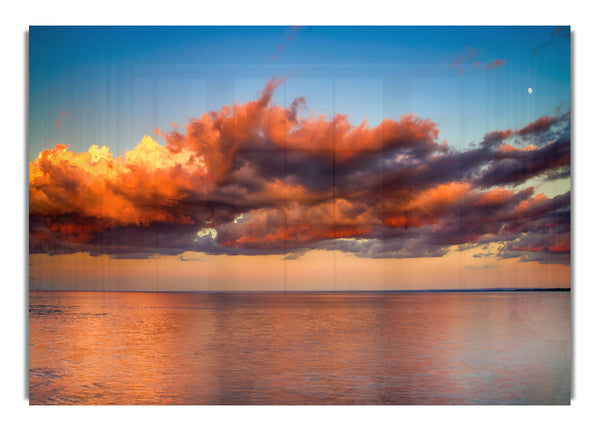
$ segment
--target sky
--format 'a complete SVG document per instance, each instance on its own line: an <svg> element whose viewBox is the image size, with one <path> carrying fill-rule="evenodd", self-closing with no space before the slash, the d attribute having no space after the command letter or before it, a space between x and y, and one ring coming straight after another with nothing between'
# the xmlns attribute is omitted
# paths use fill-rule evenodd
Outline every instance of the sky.
<svg viewBox="0 0 600 431"><path fill-rule="evenodd" d="M31 289L168 290L392 290L515 287L570 287L571 201L571 44L569 27L29 27L29 269Z"/></svg>

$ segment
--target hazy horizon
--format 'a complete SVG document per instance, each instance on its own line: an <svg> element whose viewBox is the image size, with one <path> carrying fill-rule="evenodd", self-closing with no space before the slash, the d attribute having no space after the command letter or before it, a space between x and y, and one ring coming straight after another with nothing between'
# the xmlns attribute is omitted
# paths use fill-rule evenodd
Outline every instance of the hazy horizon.
<svg viewBox="0 0 600 431"><path fill-rule="evenodd" d="M400 289L372 290L364 289L346 290L342 289L336 290L175 290L171 289L167 290L113 290L109 289L105 290L75 289L30 289L31 292L100 292L118 292L123 293L127 292L136 293L136 292L143 293L442 293L479 292L542 291L570 291L572 287L543 287L539 288L492 288L450 289Z"/></svg>

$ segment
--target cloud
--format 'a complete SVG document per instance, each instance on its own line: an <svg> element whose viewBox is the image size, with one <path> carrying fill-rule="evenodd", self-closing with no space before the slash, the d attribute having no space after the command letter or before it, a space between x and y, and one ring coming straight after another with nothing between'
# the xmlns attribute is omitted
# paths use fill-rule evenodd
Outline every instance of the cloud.
<svg viewBox="0 0 600 431"><path fill-rule="evenodd" d="M486 70L487 70L499 67L500 65L505 64L504 60L500 59L496 59L496 60L491 61L488 63L483 65L483 69Z"/></svg>
<svg viewBox="0 0 600 431"><path fill-rule="evenodd" d="M465 268L465 269L470 270L483 270L490 269L496 267L496 265L485 265L479 266L467 265Z"/></svg>
<svg viewBox="0 0 600 431"><path fill-rule="evenodd" d="M300 26L292 26L285 30L285 41L279 44L277 48L279 52L275 54L275 53L270 54L270 58L273 59L282 58L281 54L285 51L286 47L294 40L297 38L298 33L302 27Z"/></svg>
<svg viewBox="0 0 600 431"><path fill-rule="evenodd" d="M286 31L286 39L289 41L291 41L296 37L299 30L302 29L302 26L292 26L287 30Z"/></svg>
<svg viewBox="0 0 600 431"><path fill-rule="evenodd" d="M470 47L463 48L463 53L456 58L451 64L451 66L455 67L459 74L464 74L464 68L463 63L470 61L476 57L478 52L474 49ZM476 67L477 62L472 63L472 67Z"/></svg>
<svg viewBox="0 0 600 431"><path fill-rule="evenodd" d="M177 257L177 261L178 260L182 262L202 262L203 260L203 259L195 257L185 257L182 255L181 255Z"/></svg>
<svg viewBox="0 0 600 431"><path fill-rule="evenodd" d="M487 63L483 64L475 58L478 56L478 50L471 48L464 48L463 53L456 58L449 66L455 67L459 74L464 74L465 70L470 62L470 69L476 69L481 66L484 71L498 67L506 63L501 59L492 60Z"/></svg>
<svg viewBox="0 0 600 431"><path fill-rule="evenodd" d="M546 41L531 49L532 56L535 55L549 46L558 38L561 37L569 39L570 37L570 32L569 27L555 27L550 34L550 39Z"/></svg>
<svg viewBox="0 0 600 431"><path fill-rule="evenodd" d="M506 244L500 251L498 255L501 258L518 258L521 262L536 261L542 263L556 263L569 264L570 260L570 234L566 232L558 234L554 233L551 236L546 233L531 233L528 235L524 235Z"/></svg>
<svg viewBox="0 0 600 431"><path fill-rule="evenodd" d="M59 114L59 117L57 117L56 124L56 130L59 131L61 119L64 118L68 117L68 114L61 111Z"/></svg>
<svg viewBox="0 0 600 431"><path fill-rule="evenodd" d="M568 264L570 253L570 193L549 198L522 184L533 178L562 178L570 176L570 113L537 119L521 128L488 132L477 146L459 153L440 140L436 123L409 113L368 128L366 123L352 126L345 115L298 117L299 108L307 103L301 96L285 108L271 103L272 95L282 80L272 79L257 100L221 108L190 120L182 131L159 132L164 144L146 135L133 149L115 157L108 147L91 146L87 152L77 154L62 144L44 151L29 166L30 252L55 254L81 252L118 258L147 258L154 255L178 255L187 251L211 254L248 255L280 254L291 260L312 249L338 250L367 258L398 258L443 256L453 245L465 248L494 243L500 244L496 257Z"/></svg>

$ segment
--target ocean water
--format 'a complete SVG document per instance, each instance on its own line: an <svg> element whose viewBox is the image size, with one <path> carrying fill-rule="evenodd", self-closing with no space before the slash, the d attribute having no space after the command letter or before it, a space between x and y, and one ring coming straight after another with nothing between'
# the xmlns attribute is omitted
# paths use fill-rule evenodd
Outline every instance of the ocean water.
<svg viewBox="0 0 600 431"><path fill-rule="evenodd" d="M570 292L345 293L134 293L112 292L31 292L29 299L29 404L429 404L570 404L571 363Z"/></svg>

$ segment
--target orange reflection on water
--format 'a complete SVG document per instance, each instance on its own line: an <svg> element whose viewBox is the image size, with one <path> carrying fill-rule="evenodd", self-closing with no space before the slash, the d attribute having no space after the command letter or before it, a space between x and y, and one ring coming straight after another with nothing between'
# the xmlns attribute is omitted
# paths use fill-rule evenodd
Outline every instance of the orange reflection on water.
<svg viewBox="0 0 600 431"><path fill-rule="evenodd" d="M30 292L30 403L35 404L446 404L509 403L540 404L568 404L570 392L570 293L527 292L489 293L199 293Z"/></svg>

